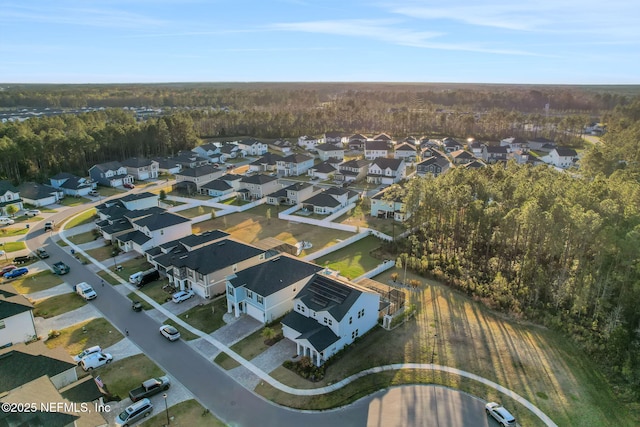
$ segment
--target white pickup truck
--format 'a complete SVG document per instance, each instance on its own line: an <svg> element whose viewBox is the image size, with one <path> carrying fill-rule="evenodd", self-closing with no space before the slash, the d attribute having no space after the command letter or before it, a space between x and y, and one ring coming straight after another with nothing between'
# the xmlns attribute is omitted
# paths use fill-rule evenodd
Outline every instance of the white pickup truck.
<svg viewBox="0 0 640 427"><path fill-rule="evenodd" d="M95 291L90 285L85 282L82 282L74 286L74 290L75 292L86 300L90 300L94 299L98 296L97 295Z"/></svg>

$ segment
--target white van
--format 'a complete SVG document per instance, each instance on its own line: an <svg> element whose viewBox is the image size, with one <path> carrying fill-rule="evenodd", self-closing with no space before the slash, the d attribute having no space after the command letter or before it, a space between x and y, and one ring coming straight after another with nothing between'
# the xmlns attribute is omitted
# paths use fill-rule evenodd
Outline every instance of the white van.
<svg viewBox="0 0 640 427"><path fill-rule="evenodd" d="M129 278L129 282L132 284L138 284L144 273L143 271L138 271L138 272L131 274Z"/></svg>
<svg viewBox="0 0 640 427"><path fill-rule="evenodd" d="M121 413L116 417L115 422L116 426L121 427L130 425L143 418L148 416L152 413L153 407L152 403L147 397L129 406Z"/></svg>
<svg viewBox="0 0 640 427"><path fill-rule="evenodd" d="M0 217L0 225L10 225L15 223L16 222L12 219L8 217Z"/></svg>
<svg viewBox="0 0 640 427"><path fill-rule="evenodd" d="M79 364L83 358L89 355L94 353L101 352L102 350L100 346L95 346L87 348L80 353L73 357L74 361Z"/></svg>
<svg viewBox="0 0 640 427"><path fill-rule="evenodd" d="M113 360L113 356L107 353L97 352L98 353L93 353L83 358L80 363L81 366L84 371L89 371L102 366L109 363Z"/></svg>
<svg viewBox="0 0 640 427"><path fill-rule="evenodd" d="M74 288L75 292L86 300L91 300L96 298L97 296L96 292L94 290L90 285L85 282L82 282L74 286Z"/></svg>

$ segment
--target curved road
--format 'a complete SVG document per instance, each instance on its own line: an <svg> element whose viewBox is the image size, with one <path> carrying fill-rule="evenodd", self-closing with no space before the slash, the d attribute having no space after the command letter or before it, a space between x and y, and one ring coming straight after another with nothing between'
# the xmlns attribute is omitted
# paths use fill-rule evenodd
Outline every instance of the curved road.
<svg viewBox="0 0 640 427"><path fill-rule="evenodd" d="M144 313L133 312L130 308L130 300L109 285L100 288L100 278L81 265L77 260L51 240L49 234L44 232L41 222L28 233L26 241L29 248L44 247L51 256L46 262L50 265L58 261L63 261L72 267L65 280L69 283L89 282L97 291L99 297L90 303L121 332L128 328L130 338L141 350L164 370L170 373L190 391L202 405L228 424L234 426L287 426L324 427L328 425L345 426L399 426L472 427L497 425L485 415L483 401L465 393L441 387L418 385L397 387L377 392L352 404L335 410L321 411L299 411L276 405L255 394L234 381L224 370L205 358L183 341L169 342L158 333L159 324ZM56 220L57 225L72 214L88 209L86 204L54 215L46 220Z"/></svg>

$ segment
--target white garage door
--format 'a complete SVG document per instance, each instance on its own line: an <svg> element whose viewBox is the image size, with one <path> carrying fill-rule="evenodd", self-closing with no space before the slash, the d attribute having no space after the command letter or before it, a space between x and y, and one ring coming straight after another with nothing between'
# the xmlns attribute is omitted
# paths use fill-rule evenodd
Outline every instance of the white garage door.
<svg viewBox="0 0 640 427"><path fill-rule="evenodd" d="M261 322L265 321L264 320L263 311L258 308L252 305L245 302L247 314Z"/></svg>

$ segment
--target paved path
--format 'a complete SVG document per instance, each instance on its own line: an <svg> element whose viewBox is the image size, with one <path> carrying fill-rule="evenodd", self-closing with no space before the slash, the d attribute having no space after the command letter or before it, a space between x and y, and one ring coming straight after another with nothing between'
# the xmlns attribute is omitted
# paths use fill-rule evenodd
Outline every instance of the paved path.
<svg viewBox="0 0 640 427"><path fill-rule="evenodd" d="M66 283L62 283L62 284L55 286L51 288L29 294L25 295L27 297L32 301L36 301L58 295L61 295L66 293L70 293L73 291L70 285Z"/></svg>
<svg viewBox="0 0 640 427"><path fill-rule="evenodd" d="M59 315L51 318L46 319L41 317L35 317L35 324L38 336L47 337L49 330L59 330L98 317L102 317L94 307L90 304L87 304L79 308Z"/></svg>
<svg viewBox="0 0 640 427"><path fill-rule="evenodd" d="M115 360L119 360L124 358L142 353L142 352L138 346L134 344L131 340L125 337L113 345L103 350L103 351L112 355Z"/></svg>

